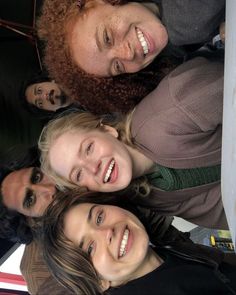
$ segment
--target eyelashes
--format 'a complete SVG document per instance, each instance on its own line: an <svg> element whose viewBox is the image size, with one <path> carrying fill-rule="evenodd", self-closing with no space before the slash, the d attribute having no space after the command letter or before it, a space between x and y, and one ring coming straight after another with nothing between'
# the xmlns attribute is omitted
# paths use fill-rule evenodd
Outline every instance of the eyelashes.
<svg viewBox="0 0 236 295"><path fill-rule="evenodd" d="M88 144L86 148L86 154L89 155L89 154L92 150L93 144L93 142L92 142Z"/></svg>
<svg viewBox="0 0 236 295"><path fill-rule="evenodd" d="M118 60L116 60L113 64L114 70L117 76L118 75L122 74L126 71L124 71L124 67L122 63Z"/></svg>
<svg viewBox="0 0 236 295"><path fill-rule="evenodd" d="M73 182L78 183L81 181L81 178L83 174L83 169L81 168L77 170L76 171ZM85 148L85 152L84 152L86 156L88 156L92 153L94 144L94 142L91 142L87 144Z"/></svg>
<svg viewBox="0 0 236 295"><path fill-rule="evenodd" d="M103 219L104 213L102 209L97 216L96 219L96 224L99 226L103 221Z"/></svg>
<svg viewBox="0 0 236 295"><path fill-rule="evenodd" d="M106 28L103 33L103 39L105 46L110 46L111 44L111 39L108 34Z"/></svg>
<svg viewBox="0 0 236 295"><path fill-rule="evenodd" d="M104 211L102 210L101 209L95 217L95 224L98 226L100 226L104 220ZM86 251L89 256L91 256L92 255L95 248L95 241L93 241L90 243L89 244Z"/></svg>

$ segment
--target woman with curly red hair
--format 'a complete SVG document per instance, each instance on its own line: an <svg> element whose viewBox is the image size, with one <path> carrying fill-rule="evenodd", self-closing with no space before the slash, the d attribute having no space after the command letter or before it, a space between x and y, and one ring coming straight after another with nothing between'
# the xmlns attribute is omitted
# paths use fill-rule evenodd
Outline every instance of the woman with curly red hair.
<svg viewBox="0 0 236 295"><path fill-rule="evenodd" d="M115 1L91 0L80 1L70 0L46 0L43 5L42 14L39 20L38 29L40 37L46 41L45 62L51 75L62 85L74 99L78 99L85 107L96 113L117 110L127 111L155 87L171 66L163 62L162 58L156 58L163 50L169 54L181 57L185 56L188 50L185 45L191 45L192 49L201 45L212 38L218 31L220 25L224 20L225 0L202 1L200 5L194 1L155 1L158 3L130 2Z"/></svg>

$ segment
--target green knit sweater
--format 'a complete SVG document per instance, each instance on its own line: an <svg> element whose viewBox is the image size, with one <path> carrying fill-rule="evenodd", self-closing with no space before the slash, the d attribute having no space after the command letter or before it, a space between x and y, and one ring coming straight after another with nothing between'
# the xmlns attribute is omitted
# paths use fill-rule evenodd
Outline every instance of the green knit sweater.
<svg viewBox="0 0 236 295"><path fill-rule="evenodd" d="M175 169L166 167L156 164L155 170L153 173L146 175L150 184L165 191L174 191L198 186L218 181L221 177L221 164L215 166L209 167L204 167L188 169Z"/></svg>

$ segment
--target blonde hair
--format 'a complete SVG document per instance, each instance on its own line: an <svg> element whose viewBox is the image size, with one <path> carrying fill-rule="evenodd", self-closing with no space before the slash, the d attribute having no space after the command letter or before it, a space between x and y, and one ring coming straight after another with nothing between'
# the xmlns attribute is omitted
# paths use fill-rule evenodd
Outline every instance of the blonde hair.
<svg viewBox="0 0 236 295"><path fill-rule="evenodd" d="M124 120L118 120L113 117L112 119L110 115L101 116L97 116L87 112L80 113L76 112L66 115L51 121L44 127L39 138L38 145L41 152L41 168L44 173L52 178L60 189L64 191L65 187L69 188L76 188L77 185L66 179L54 171L50 164L49 157L50 149L55 141L62 135L68 132L75 132L78 130L86 130L90 131L96 129L105 132L104 125L108 125L116 129L119 135L118 139L128 145L133 146L130 129L131 122L133 111L127 115Z"/></svg>

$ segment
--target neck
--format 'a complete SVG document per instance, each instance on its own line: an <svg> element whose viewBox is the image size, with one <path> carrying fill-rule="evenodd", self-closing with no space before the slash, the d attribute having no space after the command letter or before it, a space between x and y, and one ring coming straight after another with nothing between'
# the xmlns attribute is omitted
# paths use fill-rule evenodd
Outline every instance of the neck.
<svg viewBox="0 0 236 295"><path fill-rule="evenodd" d="M148 3L143 3L141 4L150 10L157 16L159 17L160 16L160 12L159 8L157 4L152 2L146 2Z"/></svg>
<svg viewBox="0 0 236 295"><path fill-rule="evenodd" d="M127 145L127 149L128 149L131 156L133 169L132 174L133 172L133 178L137 178L146 174L151 173L153 169L155 164L151 159L147 157L142 153L140 152L135 148Z"/></svg>
<svg viewBox="0 0 236 295"><path fill-rule="evenodd" d="M140 278L141 277L151 272L160 266L163 262L163 260L157 255L153 249L149 246L147 255L145 259L140 267L135 274L133 274L132 278L129 278L129 281Z"/></svg>

